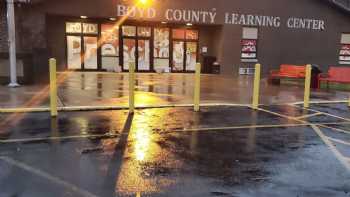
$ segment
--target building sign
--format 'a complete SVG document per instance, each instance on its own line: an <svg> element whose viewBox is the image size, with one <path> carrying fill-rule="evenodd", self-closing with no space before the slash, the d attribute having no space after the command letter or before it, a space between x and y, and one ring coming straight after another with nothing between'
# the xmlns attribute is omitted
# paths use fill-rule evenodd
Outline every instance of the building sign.
<svg viewBox="0 0 350 197"><path fill-rule="evenodd" d="M282 21L281 17L272 16L252 15L248 15L232 13L233 14L226 13L225 16L225 24L231 24L249 26L256 26L271 27L278 28L282 25ZM301 29L320 30L324 30L325 28L325 22L322 20L311 19L301 18L291 17L284 21L284 25L288 28L295 29Z"/></svg>
<svg viewBox="0 0 350 197"><path fill-rule="evenodd" d="M172 9L167 9L165 12L165 16L166 20L171 21L179 22L181 21L185 22L198 23L208 23L213 24L215 23L216 15L217 13L214 11L204 11L192 10Z"/></svg>
<svg viewBox="0 0 350 197"><path fill-rule="evenodd" d="M117 15L121 17L128 15L128 17L137 19L138 18L143 19L156 20L164 20L170 22L200 23L207 24L229 24L233 25L254 26L264 27L279 28L283 26L292 29L301 29L314 30L318 31L325 30L325 21L323 20L306 18L294 17L284 18L277 16L254 15L250 14L243 14L225 12L223 17L219 17L216 9L207 10L177 9L170 8L166 9L161 12L152 7L146 8L142 8L134 6L121 5L117 5Z"/></svg>

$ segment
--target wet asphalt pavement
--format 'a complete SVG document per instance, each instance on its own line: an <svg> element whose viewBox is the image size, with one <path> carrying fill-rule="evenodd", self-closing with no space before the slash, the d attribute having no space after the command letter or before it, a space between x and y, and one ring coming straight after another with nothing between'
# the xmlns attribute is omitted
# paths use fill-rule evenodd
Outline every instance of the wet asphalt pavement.
<svg viewBox="0 0 350 197"><path fill-rule="evenodd" d="M126 110L59 113L58 119L51 119L47 113L15 114L0 114L1 129L0 133L0 197L61 197L80 196L97 197L126 196L168 196L173 197L186 196L219 196L250 197L260 196L327 197L334 196L345 197L350 196L350 146L350 132L349 108L344 104L322 104L312 105L311 110L302 109L298 106L284 106L280 105L262 106L263 110L255 111L247 107L233 107L223 106L202 108L200 113L193 112L191 108L158 108L137 110L134 115L129 115ZM313 123L321 132L312 127L308 123Z"/></svg>

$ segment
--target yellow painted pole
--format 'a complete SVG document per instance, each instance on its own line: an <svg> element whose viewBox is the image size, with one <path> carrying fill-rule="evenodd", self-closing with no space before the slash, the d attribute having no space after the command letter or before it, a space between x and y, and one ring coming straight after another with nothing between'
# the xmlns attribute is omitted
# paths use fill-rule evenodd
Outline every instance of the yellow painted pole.
<svg viewBox="0 0 350 197"><path fill-rule="evenodd" d="M254 83L253 92L253 96L252 105L253 109L258 109L259 103L260 86L261 72L261 66L260 64L256 64L255 67Z"/></svg>
<svg viewBox="0 0 350 197"><path fill-rule="evenodd" d="M196 63L195 72L195 78L194 95L194 111L197 112L200 110L200 87L201 69L201 65L200 63Z"/></svg>
<svg viewBox="0 0 350 197"><path fill-rule="evenodd" d="M58 115L57 106L57 85L56 68L56 59L52 58L51 57L49 61L50 83L50 107L51 115L52 117L56 117Z"/></svg>
<svg viewBox="0 0 350 197"><path fill-rule="evenodd" d="M135 64L134 62L130 62L129 65L129 113L134 113L135 105L135 94L134 90L135 86Z"/></svg>
<svg viewBox="0 0 350 197"><path fill-rule="evenodd" d="M312 68L310 64L306 65L305 81L304 96L304 108L309 108L310 104L309 105L310 99L310 92L311 78L311 74Z"/></svg>

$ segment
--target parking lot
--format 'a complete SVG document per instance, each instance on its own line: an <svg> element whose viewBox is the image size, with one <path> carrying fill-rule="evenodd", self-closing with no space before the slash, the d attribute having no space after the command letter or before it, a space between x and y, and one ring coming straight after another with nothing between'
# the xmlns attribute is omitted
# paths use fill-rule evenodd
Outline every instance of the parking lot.
<svg viewBox="0 0 350 197"><path fill-rule="evenodd" d="M125 110L77 112L62 112L57 119L52 119L45 113L16 114L20 119L14 122L7 119L14 114L2 114L0 119L8 124L2 125L0 160L0 196L125 196L318 196L350 196L350 147L350 113L346 103L313 104L308 110L298 105L263 105L256 111L249 107L233 105L203 106L199 113L188 107L139 109L132 116Z"/></svg>

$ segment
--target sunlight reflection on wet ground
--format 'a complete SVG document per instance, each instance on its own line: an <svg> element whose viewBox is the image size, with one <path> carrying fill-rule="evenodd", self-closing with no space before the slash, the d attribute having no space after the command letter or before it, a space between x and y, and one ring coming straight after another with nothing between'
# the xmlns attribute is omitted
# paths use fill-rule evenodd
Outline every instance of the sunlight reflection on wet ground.
<svg viewBox="0 0 350 197"><path fill-rule="evenodd" d="M0 196L57 196L85 196L80 192L85 191L101 197L120 196L215 196L219 195L234 196L293 196L302 195L322 197L348 195L350 191L350 176L315 132L309 126L281 126L277 128L257 128L248 126L263 125L298 124L298 122L279 117L265 112L252 110L246 107L203 107L200 113L195 113L190 107L137 110L133 116L126 111L70 112L63 113L54 121L49 118L47 113L28 114L24 119L5 133L0 135ZM266 106L265 109L297 117L309 114L296 107ZM27 170L22 165L42 171L78 187L79 191L43 177L35 171ZM348 134L336 135L332 129L323 130L326 135L337 139L348 140ZM344 112L349 109L344 105L332 106L332 110L340 109ZM242 128L219 130L214 129L233 126L247 126L247 128ZM22 167L10 165L4 157L12 159ZM326 106L315 105L313 107L325 110ZM350 151L341 147L342 153L346 155ZM200 128L212 128L201 132ZM16 139L28 139L28 141L16 141ZM58 139L48 139L48 137L61 137ZM29 140L34 138L43 138L40 140ZM33 187L29 185L39 185L42 187ZM69 138L76 135L79 138ZM11 143L5 140L13 140Z"/></svg>
<svg viewBox="0 0 350 197"><path fill-rule="evenodd" d="M128 98L128 73L122 73L72 72L66 77L64 77L65 81L60 85L58 93L61 106L89 106L93 105L100 106L112 105L117 106L127 106ZM172 104L193 103L193 82L194 78L193 74L166 74L144 73L138 73L136 76L136 105ZM202 103L234 103L245 104L250 103L252 90L252 77L247 76L233 77L218 75L202 75L201 94ZM297 86L285 85L277 86L269 85L266 80L262 80L261 87L261 102L265 104L286 103L301 101L303 100L303 87ZM0 90L0 107L22 107L42 89L42 86L23 86L17 89L10 89L1 85ZM347 99L350 94L345 92L324 91L313 91L311 95L311 99L316 100L338 100ZM41 98L40 102L30 107L41 106L48 106L48 98ZM64 72L59 75L68 75Z"/></svg>

